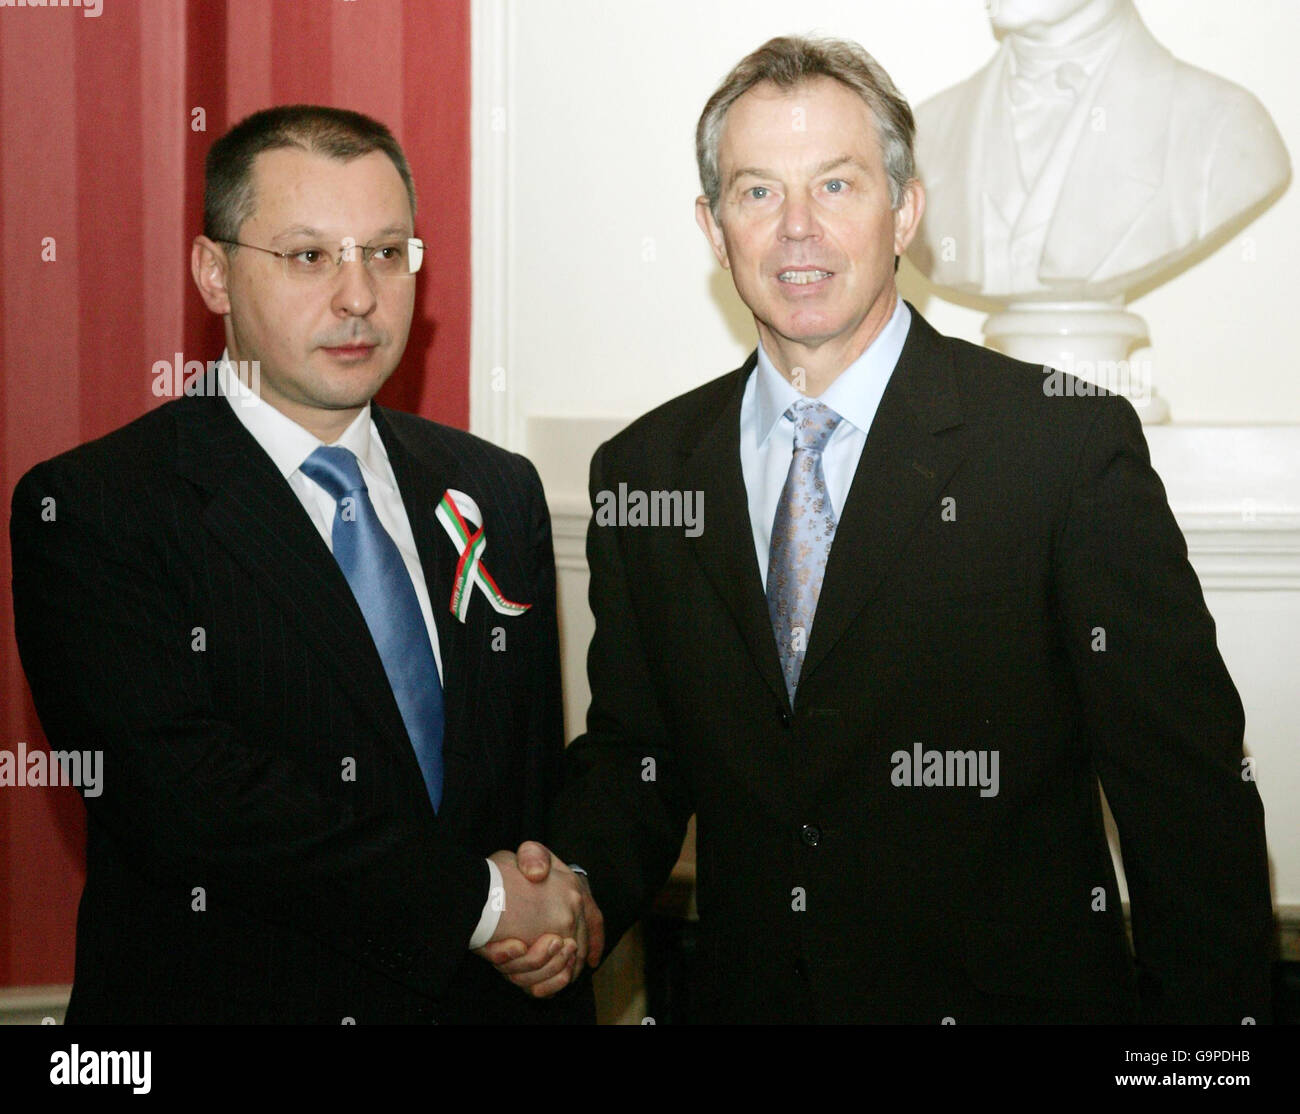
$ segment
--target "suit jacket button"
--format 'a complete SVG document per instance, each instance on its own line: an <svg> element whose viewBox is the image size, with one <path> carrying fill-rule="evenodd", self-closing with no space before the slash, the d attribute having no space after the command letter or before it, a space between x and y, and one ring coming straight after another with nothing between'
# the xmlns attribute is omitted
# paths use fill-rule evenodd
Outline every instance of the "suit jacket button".
<svg viewBox="0 0 1300 1114"><path fill-rule="evenodd" d="M783 710L781 713L781 721L784 728L790 728L792 724L792 716L790 713Z"/></svg>
<svg viewBox="0 0 1300 1114"><path fill-rule="evenodd" d="M822 837L822 833L818 827L811 825L803 825L800 830L800 838L803 843L810 848L814 848L818 846Z"/></svg>

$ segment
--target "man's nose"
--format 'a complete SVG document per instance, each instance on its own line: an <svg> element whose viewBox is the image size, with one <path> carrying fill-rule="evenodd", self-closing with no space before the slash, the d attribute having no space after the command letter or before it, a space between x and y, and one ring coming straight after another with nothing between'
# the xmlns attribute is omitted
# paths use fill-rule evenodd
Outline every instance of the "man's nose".
<svg viewBox="0 0 1300 1114"><path fill-rule="evenodd" d="M336 313L343 315L364 316L372 312L377 303L377 284L368 267L363 263L361 250L357 248L352 259L345 258L337 265L339 274L335 277L332 305Z"/></svg>
<svg viewBox="0 0 1300 1114"><path fill-rule="evenodd" d="M780 233L784 239L802 239L816 235L819 231L810 196L804 191L791 190L787 196L782 210Z"/></svg>

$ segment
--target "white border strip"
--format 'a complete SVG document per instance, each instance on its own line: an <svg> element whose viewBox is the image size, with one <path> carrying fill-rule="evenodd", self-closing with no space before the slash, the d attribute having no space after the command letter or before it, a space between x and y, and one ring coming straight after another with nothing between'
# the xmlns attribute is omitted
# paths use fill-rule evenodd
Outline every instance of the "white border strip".
<svg viewBox="0 0 1300 1114"><path fill-rule="evenodd" d="M510 0L471 0L471 263L472 269L470 395L470 431L508 449L521 452L524 444L522 418L514 401L519 392L509 389L510 253L511 211L509 185L513 178L513 151L510 134L514 111L511 71L514 43L513 5Z"/></svg>

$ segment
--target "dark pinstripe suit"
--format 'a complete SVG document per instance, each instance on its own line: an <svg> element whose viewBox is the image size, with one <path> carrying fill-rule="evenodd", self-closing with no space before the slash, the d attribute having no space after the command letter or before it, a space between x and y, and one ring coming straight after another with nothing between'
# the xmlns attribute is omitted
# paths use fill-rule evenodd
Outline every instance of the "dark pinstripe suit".
<svg viewBox="0 0 1300 1114"><path fill-rule="evenodd" d="M15 618L20 655L52 748L103 750L103 795L88 799L88 872L79 913L76 974L68 1021L374 1022L553 1020L590 1017L589 984L548 1003L532 1002L465 949L487 895L486 853L544 836L543 819L562 749L553 559L548 515L536 472L526 460L459 431L374 405L373 417L390 457L427 579L444 663L446 793L435 817L378 654L344 576L289 486L222 397L177 399L107 436L31 469L14 491L12 522ZM470 493L484 513L489 568L507 597L534 605L521 617L503 618L478 597L461 625L447 609L457 553L433 515L448 487ZM497 627L505 629L505 650L492 648Z"/></svg>

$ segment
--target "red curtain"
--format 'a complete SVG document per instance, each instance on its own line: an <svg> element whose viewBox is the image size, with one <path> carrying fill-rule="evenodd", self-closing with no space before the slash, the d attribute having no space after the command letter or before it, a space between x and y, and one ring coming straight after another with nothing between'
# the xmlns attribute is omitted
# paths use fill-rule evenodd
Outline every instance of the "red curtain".
<svg viewBox="0 0 1300 1114"><path fill-rule="evenodd" d="M415 177L419 206L416 229L429 246L411 338L402 366L379 396L381 402L464 428L468 421L470 0L106 0L97 19L78 8L16 8L0 11L0 489L0 689L5 751L45 746L14 645L8 524L10 496L19 477L38 461L119 427L162 401L151 394L152 366L158 360L214 359L223 347L221 321L206 311L188 275L189 244L201 227L203 159L210 143L239 118L270 104L308 102L352 108L385 121L403 145ZM76 904L84 876L84 810L74 789L0 787L0 985L31 985L71 981Z"/></svg>

